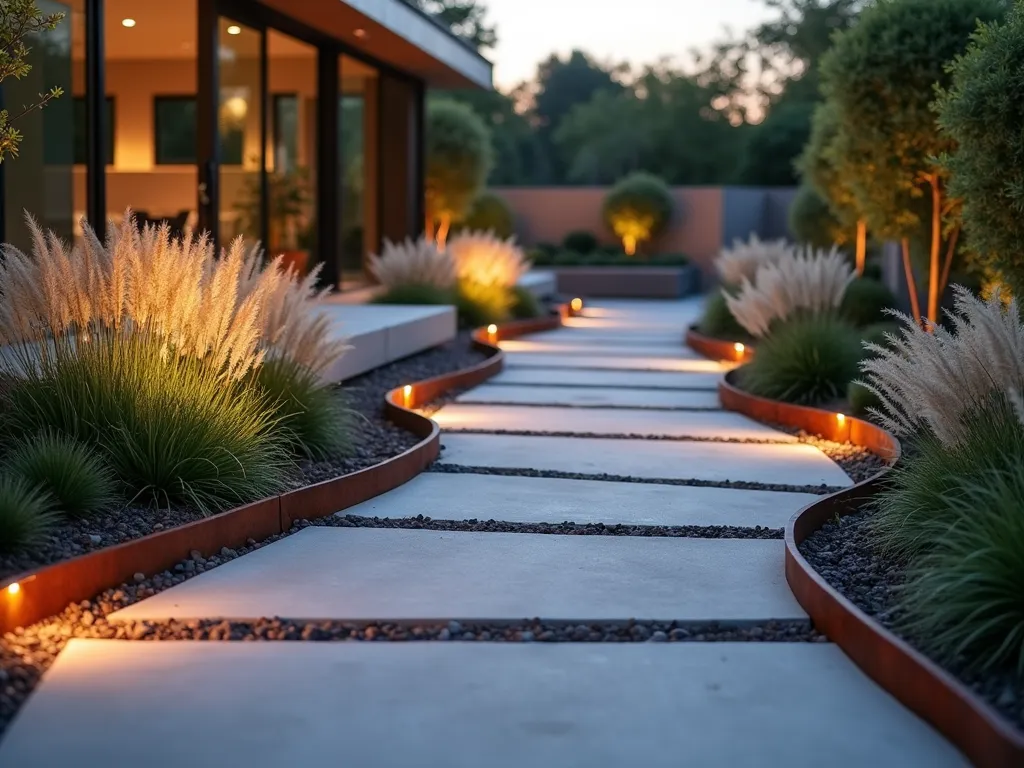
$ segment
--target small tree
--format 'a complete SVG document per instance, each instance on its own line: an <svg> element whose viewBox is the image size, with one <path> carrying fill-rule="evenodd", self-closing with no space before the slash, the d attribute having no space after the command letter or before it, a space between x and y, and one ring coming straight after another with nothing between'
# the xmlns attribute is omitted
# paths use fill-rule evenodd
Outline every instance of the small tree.
<svg viewBox="0 0 1024 768"><path fill-rule="evenodd" d="M30 71L31 67L26 61L30 50L25 41L32 35L55 29L64 17L62 13L44 15L36 6L34 0L4 0L0 5L0 82L10 77L20 79ZM19 112L12 116L7 109L0 110L0 162L8 156L17 157L22 136L13 123L34 110L43 108L52 100L63 94L62 89L54 87L47 94L39 94L39 101L31 105L23 106Z"/></svg>
<svg viewBox="0 0 1024 768"><path fill-rule="evenodd" d="M857 275L863 275L866 259L867 227L853 191L853 181L857 173L871 172L870 170L856 167L849 158L837 151L837 140L840 126L834 104L825 101L817 107L812 118L810 138L795 165L805 184L821 199L825 201L832 216L833 242L844 246L852 234L855 241L855 260ZM796 199L794 205L801 203L806 207L798 214L806 220L813 200L804 192L805 197ZM799 234L797 226L792 226L795 232Z"/></svg>
<svg viewBox="0 0 1024 768"><path fill-rule="evenodd" d="M672 214L672 198L668 187L660 178L644 172L637 172L620 181L607 195L603 208L603 216L606 223L621 241L627 255L634 255L639 244L653 239L665 228Z"/></svg>
<svg viewBox="0 0 1024 768"><path fill-rule="evenodd" d="M492 231L498 238L507 239L515 235L515 216L509 205L504 198L492 192L483 192L474 199L469 211L463 220L459 222L459 229L469 231Z"/></svg>
<svg viewBox="0 0 1024 768"><path fill-rule="evenodd" d="M425 194L426 214L425 230L428 238L434 239L443 248L452 223L464 217L475 198L484 186L492 161L492 152L489 132L480 117L467 105L447 100L430 102L427 109Z"/></svg>
<svg viewBox="0 0 1024 768"><path fill-rule="evenodd" d="M951 139L939 131L931 107L935 87L949 85L946 63L965 50L978 21L998 20L1006 10L1004 0L881 0L863 11L857 25L836 37L833 47L822 63L823 92L836 107L840 128L834 150L855 165L872 167L872 174L858 174L853 180L854 194L870 228L879 235L901 240L912 301L916 302L916 287L910 262L910 239L919 236L929 245L928 317L936 322L942 291L942 245L946 233L946 262L950 262L955 252L957 233L946 186L947 175L934 159L953 148Z"/></svg>
<svg viewBox="0 0 1024 768"><path fill-rule="evenodd" d="M941 91L935 105L941 127L957 148L943 160L951 174L950 192L962 198L962 222L971 245L1017 297L1024 297L1024 218L1020 215L1024 202L1024 82L1019 75L1024 69L1024 6L1017 3L1003 24L993 23L980 27L967 51L949 66L952 81L948 89Z"/></svg>
<svg viewBox="0 0 1024 768"><path fill-rule="evenodd" d="M818 248L828 248L835 244L842 244L845 238L845 232L841 224L832 212L827 201L809 184L805 183L800 186L789 210L789 227L798 242L812 245Z"/></svg>

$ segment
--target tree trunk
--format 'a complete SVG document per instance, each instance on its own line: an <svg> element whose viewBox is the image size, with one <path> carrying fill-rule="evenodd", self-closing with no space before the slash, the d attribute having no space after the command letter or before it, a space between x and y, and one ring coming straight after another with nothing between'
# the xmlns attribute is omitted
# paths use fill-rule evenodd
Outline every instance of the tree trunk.
<svg viewBox="0 0 1024 768"><path fill-rule="evenodd" d="M940 262L941 252L941 229L942 195L938 174L932 174L929 178L932 191L932 226L930 254L928 301L928 317L933 323L937 323L939 319L938 315L939 311L941 266Z"/></svg>
<svg viewBox="0 0 1024 768"><path fill-rule="evenodd" d="M901 241L901 247L904 267L908 290L910 298L912 315L915 322L920 326L921 324L921 316L920 307L916 283L912 269L909 238L903 238Z"/></svg>
<svg viewBox="0 0 1024 768"><path fill-rule="evenodd" d="M425 220L424 234L426 239L433 241L435 238L434 220L431 214L427 214Z"/></svg>
<svg viewBox="0 0 1024 768"><path fill-rule="evenodd" d="M961 226L957 225L952 232L947 246L947 250L940 283L940 296L944 294L949 284L951 268L954 257Z"/></svg>
<svg viewBox="0 0 1024 768"><path fill-rule="evenodd" d="M447 215L442 215L440 221L436 237L438 247L441 251L445 250L446 243L451 224L451 217Z"/></svg>
<svg viewBox="0 0 1024 768"><path fill-rule="evenodd" d="M866 222L863 218L857 221L856 244L856 274L863 277L866 261L866 250L867 228Z"/></svg>

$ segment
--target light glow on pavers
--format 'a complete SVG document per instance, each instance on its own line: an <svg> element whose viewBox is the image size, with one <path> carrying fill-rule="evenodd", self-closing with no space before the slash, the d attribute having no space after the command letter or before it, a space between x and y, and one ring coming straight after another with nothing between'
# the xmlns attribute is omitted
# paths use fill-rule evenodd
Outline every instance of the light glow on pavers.
<svg viewBox="0 0 1024 768"><path fill-rule="evenodd" d="M801 486L848 486L853 484L844 471L816 448L806 444L762 444L580 438L449 433L442 435L441 463L468 466L544 470L584 474L605 474L654 479L689 479L719 482L734 481Z"/></svg>
<svg viewBox="0 0 1024 768"><path fill-rule="evenodd" d="M681 345L681 334L676 330L669 332L626 332L618 333L604 329L575 329L562 328L555 330L522 336L520 340L535 342L568 342L578 345L596 347L598 352L602 345L620 346L633 344L657 347L672 355L678 354L681 349L687 349Z"/></svg>
<svg viewBox="0 0 1024 768"><path fill-rule="evenodd" d="M617 768L642 765L646 768L763 768L770 765L797 768L950 768L967 765L954 748L870 681L833 645L767 643L593 644L194 642L140 642L72 639L0 745L0 765L22 768L84 765L89 755L110 768L194 768L311 766L493 768Z"/></svg>
<svg viewBox="0 0 1024 768"><path fill-rule="evenodd" d="M724 373L734 366L702 358L671 358L659 356L606 356L599 354L564 355L559 353L509 352L506 357L510 366L519 366L608 369L613 370L640 370L669 371L693 373Z"/></svg>
<svg viewBox="0 0 1024 768"><path fill-rule="evenodd" d="M394 490L339 513L368 517L406 518L421 515L440 520L495 520L526 523L560 522L671 526L688 525L711 525L782 528L793 514L819 497L808 494L662 485L470 474L445 474L427 472Z"/></svg>
<svg viewBox="0 0 1024 768"><path fill-rule="evenodd" d="M671 412L636 409L589 409L519 405L481 405L454 403L445 406L430 416L445 430L468 429L494 431L523 431L628 435L652 435L656 436L770 440L784 442L798 442L796 437L759 423L739 414L725 411L683 411Z"/></svg>
<svg viewBox="0 0 1024 768"><path fill-rule="evenodd" d="M642 618L699 621L743 621L807 617L785 584L782 540L756 540L449 532L426 530L311 527L114 613L110 620L273 617L315 619L430 619L493 620L530 618L579 621Z"/></svg>
<svg viewBox="0 0 1024 768"><path fill-rule="evenodd" d="M671 390L583 387L556 387L485 384L464 393L456 398L456 402L475 403L513 403L555 405L626 407L648 408L720 408L720 402L716 390Z"/></svg>
<svg viewBox="0 0 1024 768"><path fill-rule="evenodd" d="M507 364L502 372L492 379L491 383L560 386L599 386L604 387L676 389L707 389L716 391L723 373L682 373L658 371L589 370L551 367L515 367Z"/></svg>
<svg viewBox="0 0 1024 768"><path fill-rule="evenodd" d="M599 355L603 357L658 357L667 360L705 360L707 359L678 343L671 347L660 345L648 345L623 341L616 344L606 343L600 345L575 343L577 341L531 340L514 339L500 342L500 348L511 354L534 353L558 356Z"/></svg>

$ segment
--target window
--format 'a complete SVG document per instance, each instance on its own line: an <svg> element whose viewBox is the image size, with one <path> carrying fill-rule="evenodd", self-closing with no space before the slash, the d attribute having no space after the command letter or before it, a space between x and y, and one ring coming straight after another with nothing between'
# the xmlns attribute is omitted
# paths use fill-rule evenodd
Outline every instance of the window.
<svg viewBox="0 0 1024 768"><path fill-rule="evenodd" d="M272 119L272 138L274 150L273 169L280 171L287 171L295 169L299 164L299 135L300 125L299 116L300 100L298 94L274 94L272 101L273 106Z"/></svg>
<svg viewBox="0 0 1024 768"><path fill-rule="evenodd" d="M192 96L155 96L154 100L155 164L195 164L197 160L197 121L196 98ZM221 163L225 165L241 165L243 160L244 128L240 125L222 126L220 131L221 151Z"/></svg>
<svg viewBox="0 0 1024 768"><path fill-rule="evenodd" d="M86 164L87 158L86 106L85 97L74 97L73 111L74 129L74 163L80 165ZM114 97L108 96L105 100L105 112L104 116L106 133L106 165L114 165L115 129L115 112Z"/></svg>

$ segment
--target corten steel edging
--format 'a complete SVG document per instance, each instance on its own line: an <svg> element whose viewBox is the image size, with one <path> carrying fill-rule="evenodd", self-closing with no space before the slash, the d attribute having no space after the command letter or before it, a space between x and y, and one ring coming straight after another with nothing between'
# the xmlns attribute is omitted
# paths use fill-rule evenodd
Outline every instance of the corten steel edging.
<svg viewBox="0 0 1024 768"><path fill-rule="evenodd" d="M433 420L418 413L402 405L403 387L387 393L384 411L390 420L421 438L420 442L401 454L366 469L246 505L193 522L5 578L1 584L18 583L16 595L4 588L0 595L0 634L59 613L73 602L90 599L104 591L131 581L136 572L151 576L173 567L196 550L206 558L225 548L242 547L248 539L260 541L289 530L294 521L322 517L350 507L398 487L422 472L440 453L440 429ZM571 312L563 305L557 315L536 320L516 321L500 326L492 344L486 329L474 333L474 345L492 356L471 367L411 384L414 397L422 404L452 389L474 386L501 371L504 357L495 340L554 328Z"/></svg>
<svg viewBox="0 0 1024 768"><path fill-rule="evenodd" d="M747 362L753 357L754 349L751 343L723 340L701 334L696 326L690 326L687 330L685 336L685 344L703 356L716 361L725 362ZM744 347L743 352L736 352L736 343L742 343Z"/></svg>
<svg viewBox="0 0 1024 768"><path fill-rule="evenodd" d="M1018 768L1024 764L1024 735L946 670L872 619L824 580L799 552L799 544L835 517L853 513L880 491L887 467L870 479L809 504L794 515L785 529L785 574L791 590L818 630L839 646L864 673L937 730L980 768ZM724 407L762 421L801 428L830 439L848 441L884 457L891 467L899 458L902 450L896 438L876 425L847 415L842 426L834 413L814 408L797 406L750 395L735 387L735 370L720 383L719 394Z"/></svg>

